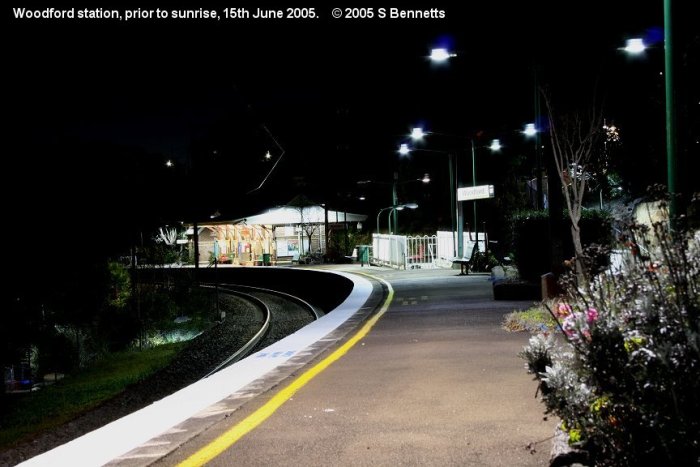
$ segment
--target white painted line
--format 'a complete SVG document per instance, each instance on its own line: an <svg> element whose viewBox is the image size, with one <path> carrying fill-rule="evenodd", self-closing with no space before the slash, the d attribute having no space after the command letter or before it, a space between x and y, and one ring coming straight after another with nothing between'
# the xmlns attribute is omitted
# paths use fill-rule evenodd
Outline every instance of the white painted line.
<svg viewBox="0 0 700 467"><path fill-rule="evenodd" d="M353 281L354 287L347 299L331 312L289 336L213 375L184 388L148 406L43 454L37 456L19 465L24 466L43 466L68 465L77 467L102 465L134 449L234 393L282 365L299 352L315 343L336 329L356 313L365 303L372 291L372 285L367 279L354 275L332 271ZM274 358L264 358L274 354Z"/></svg>

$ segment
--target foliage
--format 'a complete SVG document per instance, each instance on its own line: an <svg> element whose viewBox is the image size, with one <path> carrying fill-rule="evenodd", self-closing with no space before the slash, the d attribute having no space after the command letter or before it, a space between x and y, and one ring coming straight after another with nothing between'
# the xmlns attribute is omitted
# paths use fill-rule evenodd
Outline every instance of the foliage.
<svg viewBox="0 0 700 467"><path fill-rule="evenodd" d="M37 392L12 396L17 398L0 418L0 446L4 446L28 434L58 426L119 393L127 386L143 378L168 364L175 354L182 348L183 344L173 344L139 352L131 350L112 354L98 361L85 371L77 375L67 377L50 386L45 386Z"/></svg>
<svg viewBox="0 0 700 467"><path fill-rule="evenodd" d="M548 254L549 250L549 242L547 233L549 229L549 211L526 210L518 212L512 216L511 221L512 235L512 245L514 260L522 279L532 281L539 281L541 275L552 270ZM582 245L586 246L596 244L607 246L611 244L612 240L610 233L611 220L609 215L606 211L594 210L583 210L580 221ZM566 256L571 257L574 253L574 249L570 239L566 239L564 246Z"/></svg>
<svg viewBox="0 0 700 467"><path fill-rule="evenodd" d="M540 393L548 411L560 417L572 445L587 452L593 464L607 466L657 465L696 465L700 456L700 233L684 230L680 222L672 232L666 222L647 227L634 224L622 240L629 249L627 260L617 270L589 270L591 281L582 285L573 274L563 283L567 294L558 305L549 309L564 339L558 346L553 335L535 335L521 355L527 362L529 371L539 380Z"/></svg>
<svg viewBox="0 0 700 467"><path fill-rule="evenodd" d="M28 360L35 378L48 373L69 373L85 367L106 354L127 349L136 345L142 347L155 339L160 342L172 340L174 334L193 335L205 328L212 319L210 293L197 287L187 270L151 267L129 269L121 263L104 261L79 268L60 270L61 274L55 274L53 284L38 291L29 290L11 303L18 313L12 313L13 321L9 327L15 334L3 341L2 351L3 361L7 364ZM186 317L176 322L177 317Z"/></svg>
<svg viewBox="0 0 700 467"><path fill-rule="evenodd" d="M550 314L543 307L538 305L522 311L514 311L508 314L504 318L503 327L507 330L513 332L527 331L532 332L544 332L556 329L556 322Z"/></svg>
<svg viewBox="0 0 700 467"><path fill-rule="evenodd" d="M488 252L477 251L473 253L472 257L470 260L470 266L471 270L477 272L481 272L490 271L493 267L498 266L500 262L493 253L490 249Z"/></svg>
<svg viewBox="0 0 700 467"><path fill-rule="evenodd" d="M123 265L117 262L109 262L108 267L110 278L110 297L107 299L110 306L121 309L127 306L131 295L131 279L127 268Z"/></svg>

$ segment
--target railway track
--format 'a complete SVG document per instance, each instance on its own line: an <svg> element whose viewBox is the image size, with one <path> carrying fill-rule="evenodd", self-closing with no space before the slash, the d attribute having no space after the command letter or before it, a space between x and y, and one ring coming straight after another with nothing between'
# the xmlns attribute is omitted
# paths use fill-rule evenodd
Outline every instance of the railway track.
<svg viewBox="0 0 700 467"><path fill-rule="evenodd" d="M244 342L232 353L226 356L203 377L206 377L232 364L257 350L264 348L285 337L322 316L323 312L307 302L293 295L264 288L229 284L203 284L204 288L217 290L219 295L219 306L221 310L226 312L226 321L231 320L235 323L242 320L246 322L250 320L249 314L251 309L256 309L260 315L260 328L251 338ZM241 301L248 302L247 307Z"/></svg>

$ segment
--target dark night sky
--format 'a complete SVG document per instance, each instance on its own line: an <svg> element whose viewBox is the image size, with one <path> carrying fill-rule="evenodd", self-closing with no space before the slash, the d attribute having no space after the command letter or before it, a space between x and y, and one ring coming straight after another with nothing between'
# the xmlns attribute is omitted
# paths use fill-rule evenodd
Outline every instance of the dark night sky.
<svg viewBox="0 0 700 467"><path fill-rule="evenodd" d="M252 213L265 205L285 203L300 191L336 204L361 179L389 180L398 163L394 149L411 126L422 121L431 130L468 136L482 130L491 137L515 140L522 125L533 118L532 64L540 66L540 77L558 97L574 96L589 101L596 77L606 104L606 114L620 125L647 131L632 121L656 110L650 102L663 100L656 71L663 65L659 43L645 62L628 65L618 50L626 38L663 26L662 0L612 2L491 2L454 8L430 3L446 12L446 20L332 20L329 7L316 7L322 19L236 23L198 21L125 23L96 21L89 24L56 20L49 22L13 20L11 8L5 8L4 95L6 180L2 196L15 225L38 218L56 227L88 218L97 228L165 221L173 217L199 216L216 208L233 217ZM267 127L287 152L265 189L253 195L243 194L259 183L268 168L261 160L265 150L278 151L261 126ZM459 54L447 67L436 69L425 59L430 47L446 39ZM428 170L439 176L445 163L414 156L415 168L404 162L402 177L409 178ZM649 120L663 132L663 114L655 113ZM176 162L175 170L167 171L162 164L170 157ZM681 17L679 23L687 29L690 14ZM387 199L378 199L369 206L386 205Z"/></svg>

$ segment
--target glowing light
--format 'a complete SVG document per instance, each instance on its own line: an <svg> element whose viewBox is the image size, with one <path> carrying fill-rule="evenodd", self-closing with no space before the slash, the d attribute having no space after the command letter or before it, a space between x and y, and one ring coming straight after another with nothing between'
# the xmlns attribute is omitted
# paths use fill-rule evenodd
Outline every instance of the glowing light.
<svg viewBox="0 0 700 467"><path fill-rule="evenodd" d="M639 38L633 38L626 41L626 45L623 49L625 52L634 55L640 54L646 50L646 46L644 43L643 39Z"/></svg>
<svg viewBox="0 0 700 467"><path fill-rule="evenodd" d="M174 162L173 164L172 160L167 160L165 164L167 168L168 167L172 167L174 166Z"/></svg>
<svg viewBox="0 0 700 467"><path fill-rule="evenodd" d="M431 180L429 174L427 173L426 172L420 182L427 183L425 184L430 183Z"/></svg>
<svg viewBox="0 0 700 467"><path fill-rule="evenodd" d="M425 134L422 128L418 127L414 127L416 128L413 128L410 135L411 139L415 140L419 140L423 138Z"/></svg>
<svg viewBox="0 0 700 467"><path fill-rule="evenodd" d="M502 146L499 139L493 139L489 147L490 150L494 152L497 152L501 150Z"/></svg>
<svg viewBox="0 0 700 467"><path fill-rule="evenodd" d="M264 156L265 160L269 160L273 157L272 156L268 150Z"/></svg>
<svg viewBox="0 0 700 467"><path fill-rule="evenodd" d="M617 142L620 140L620 136L619 129L614 125L605 125L604 124L603 129L605 132L606 142Z"/></svg>
<svg viewBox="0 0 700 467"><path fill-rule="evenodd" d="M447 49L443 48L435 48L431 50L430 59L435 62L444 62L451 58L457 56L454 53L450 53Z"/></svg>
<svg viewBox="0 0 700 467"><path fill-rule="evenodd" d="M523 134L527 137L531 137L536 135L537 131L537 130L534 123L527 123L525 127Z"/></svg>
<svg viewBox="0 0 700 467"><path fill-rule="evenodd" d="M403 143L400 146L398 151L400 155L405 156L409 154L410 153L410 149L408 145L409 144Z"/></svg>

